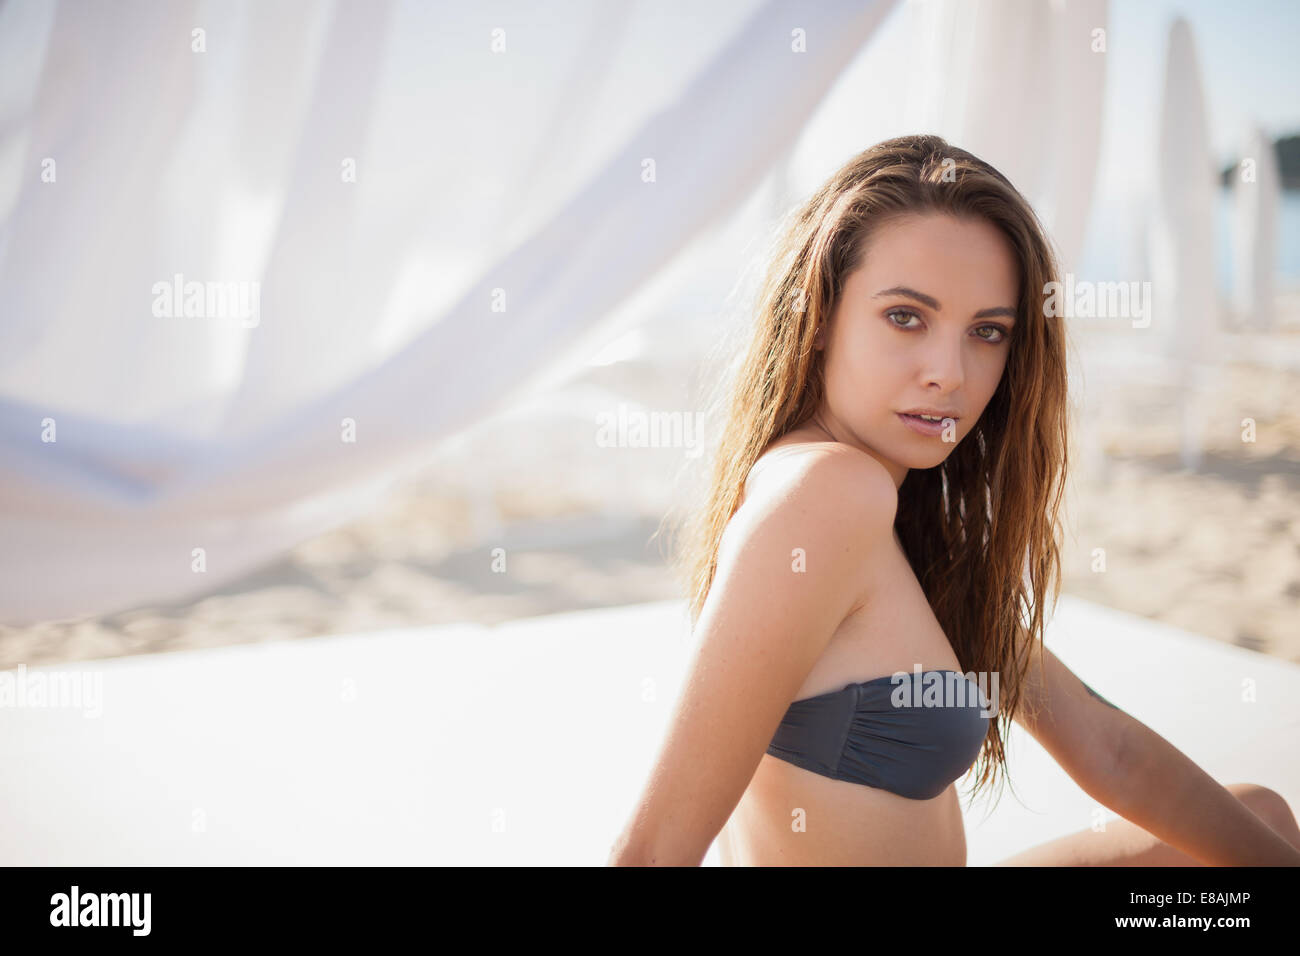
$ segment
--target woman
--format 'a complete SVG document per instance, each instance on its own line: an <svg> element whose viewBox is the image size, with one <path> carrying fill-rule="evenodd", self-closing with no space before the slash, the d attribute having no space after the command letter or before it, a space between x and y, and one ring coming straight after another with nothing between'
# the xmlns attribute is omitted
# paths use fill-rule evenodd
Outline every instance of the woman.
<svg viewBox="0 0 1300 956"><path fill-rule="evenodd" d="M1222 787L1160 737L1082 684L1042 643L1047 592L1059 596L1058 508L1067 462L1067 379L1065 325L1044 313L1044 288L1058 277L1055 259L1030 206L996 169L935 136L908 136L881 143L851 160L795 214L763 287L753 337L733 385L704 508L686 526L695 539L682 554L698 650L640 803L611 851L610 864L699 864L718 837L723 864L966 865L966 844L955 784L977 758L975 791L996 777L1010 720L1019 721L1087 792L1127 820L1049 843L1004 862L1016 864L1300 864L1300 831L1285 800L1261 786Z"/></svg>

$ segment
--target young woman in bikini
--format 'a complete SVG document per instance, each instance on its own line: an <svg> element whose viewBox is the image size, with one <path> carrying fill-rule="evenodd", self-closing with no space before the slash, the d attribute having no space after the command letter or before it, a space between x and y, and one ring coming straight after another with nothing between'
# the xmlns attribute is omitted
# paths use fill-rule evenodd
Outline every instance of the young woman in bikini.
<svg viewBox="0 0 1300 956"><path fill-rule="evenodd" d="M610 864L699 865L716 839L724 865L966 865L966 844L956 783L975 763L975 790L996 780L1011 719L1019 722L1089 795L1125 818L1099 831L1086 829L1002 861L1030 865L1300 865L1300 830L1286 801L1268 788L1246 784L1223 787L1165 740L1087 687L1042 645L1047 598L1060 595L1059 508L1067 460L1066 326L1043 308L1046 283L1059 278L1056 260L1030 206L999 171L936 136L908 136L880 143L850 160L794 215L763 287L750 343L728 392L724 426L703 506L684 526L693 538L679 554L688 581L696 653L649 780L610 856Z"/></svg>

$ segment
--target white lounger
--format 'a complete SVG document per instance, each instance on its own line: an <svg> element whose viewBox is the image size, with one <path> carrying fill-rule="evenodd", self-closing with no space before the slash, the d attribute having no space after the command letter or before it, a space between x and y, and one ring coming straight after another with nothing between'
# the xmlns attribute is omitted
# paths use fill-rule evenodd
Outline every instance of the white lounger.
<svg viewBox="0 0 1300 956"><path fill-rule="evenodd" d="M13 865L368 864L602 865L649 772L689 657L690 641L683 603L671 601L525 619L494 627L468 625L356 634L0 672L12 691L21 678L29 699L0 712L0 862ZM1294 744L1300 725L1300 667L1063 595L1049 633L1048 645L1100 693L1154 728L1225 784L1247 779L1273 788L1300 807L1300 773ZM1093 823L1095 804L1018 726L1011 739L1012 779L1025 806L1008 790L989 820L981 801L967 812L969 863L980 866ZM92 706L31 706L39 684L52 694L56 674L70 687L103 688L96 717ZM1242 702L1243 681L1254 681L1256 702ZM704 862L717 864L716 845Z"/></svg>

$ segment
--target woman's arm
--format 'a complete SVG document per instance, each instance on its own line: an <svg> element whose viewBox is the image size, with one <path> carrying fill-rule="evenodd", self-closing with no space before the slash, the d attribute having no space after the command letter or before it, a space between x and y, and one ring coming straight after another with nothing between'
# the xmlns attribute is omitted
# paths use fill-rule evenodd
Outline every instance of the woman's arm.
<svg viewBox="0 0 1300 956"><path fill-rule="evenodd" d="M1098 696L1099 701L1122 715L1122 731L1115 775L1105 805L1171 846L1207 865L1234 866L1300 866L1300 852L1213 778L1161 736Z"/></svg>
<svg viewBox="0 0 1300 956"><path fill-rule="evenodd" d="M1300 865L1300 853L1232 794L1158 734L1099 695L1044 647L1041 662L1036 657L1030 666L1017 719L1086 793L1108 808L1187 855L1209 865Z"/></svg>
<svg viewBox="0 0 1300 956"><path fill-rule="evenodd" d="M858 452L814 455L772 494L749 501L733 517L719 549L717 574L696 626L697 647L664 740L638 802L611 850L608 865L699 865L743 795L787 708L842 620L852 612L863 591L863 563L889 546L896 505L896 490L883 467Z"/></svg>

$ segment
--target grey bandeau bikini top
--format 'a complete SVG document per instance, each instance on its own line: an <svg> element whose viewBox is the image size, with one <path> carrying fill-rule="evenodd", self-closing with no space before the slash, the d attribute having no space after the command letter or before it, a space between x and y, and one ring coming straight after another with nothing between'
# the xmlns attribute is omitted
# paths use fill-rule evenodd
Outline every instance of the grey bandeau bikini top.
<svg viewBox="0 0 1300 956"><path fill-rule="evenodd" d="M832 778L883 789L910 799L932 799L963 775L977 757L988 731L990 703L977 684L956 670L925 671L920 682L906 672L848 685L842 689L792 702L765 752L799 767Z"/></svg>

